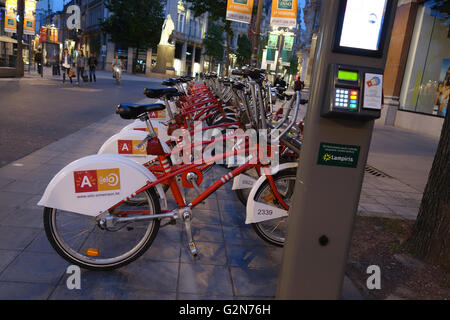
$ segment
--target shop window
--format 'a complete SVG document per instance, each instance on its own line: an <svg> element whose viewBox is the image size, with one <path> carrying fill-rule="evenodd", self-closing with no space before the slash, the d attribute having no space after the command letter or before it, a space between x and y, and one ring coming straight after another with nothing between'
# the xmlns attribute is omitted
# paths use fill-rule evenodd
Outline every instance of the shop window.
<svg viewBox="0 0 450 320"><path fill-rule="evenodd" d="M420 10L417 17L414 33L417 35L416 40L412 42L400 100L400 109L420 113L444 117L446 113L450 92L450 33L448 21L435 16L430 9L425 7Z"/></svg>

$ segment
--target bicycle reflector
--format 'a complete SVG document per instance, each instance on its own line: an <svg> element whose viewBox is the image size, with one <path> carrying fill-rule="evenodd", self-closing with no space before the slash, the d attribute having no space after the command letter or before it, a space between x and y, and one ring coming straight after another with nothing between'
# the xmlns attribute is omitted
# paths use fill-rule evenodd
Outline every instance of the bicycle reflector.
<svg viewBox="0 0 450 320"><path fill-rule="evenodd" d="M99 256L100 252L98 249L90 248L89 248L85 250L85 253L89 256Z"/></svg>

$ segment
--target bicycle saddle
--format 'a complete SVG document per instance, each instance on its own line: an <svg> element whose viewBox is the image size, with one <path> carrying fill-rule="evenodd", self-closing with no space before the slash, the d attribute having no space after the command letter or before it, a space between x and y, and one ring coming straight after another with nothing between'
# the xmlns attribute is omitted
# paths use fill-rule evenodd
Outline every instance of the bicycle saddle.
<svg viewBox="0 0 450 320"><path fill-rule="evenodd" d="M144 94L149 98L159 98L165 95L169 94L173 94L178 92L178 90L174 88L172 88L168 87L170 88L155 88L157 89L151 88L145 88L144 90Z"/></svg>
<svg viewBox="0 0 450 320"><path fill-rule="evenodd" d="M137 119L143 114L148 113L146 112L151 112L163 110L165 109L165 105L163 104L158 103L154 104L148 104L140 105L136 104L122 103L123 104L119 104L116 110L116 114L119 114L121 118L126 119Z"/></svg>

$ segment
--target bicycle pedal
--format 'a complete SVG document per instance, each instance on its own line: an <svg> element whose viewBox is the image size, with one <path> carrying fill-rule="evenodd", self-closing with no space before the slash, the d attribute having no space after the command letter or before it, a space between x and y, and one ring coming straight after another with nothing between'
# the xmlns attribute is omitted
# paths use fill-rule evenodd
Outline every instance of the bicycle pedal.
<svg viewBox="0 0 450 320"><path fill-rule="evenodd" d="M195 246L194 242L190 242L189 244L189 248L192 255L195 257L198 255L198 251L196 245Z"/></svg>

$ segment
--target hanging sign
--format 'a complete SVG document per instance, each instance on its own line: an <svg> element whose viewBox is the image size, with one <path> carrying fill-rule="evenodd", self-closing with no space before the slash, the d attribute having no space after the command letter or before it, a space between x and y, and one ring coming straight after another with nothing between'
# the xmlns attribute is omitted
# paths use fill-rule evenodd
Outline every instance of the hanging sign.
<svg viewBox="0 0 450 320"><path fill-rule="evenodd" d="M227 0L227 6L226 19L232 21L250 24L252 15L253 5L253 0Z"/></svg>
<svg viewBox="0 0 450 320"><path fill-rule="evenodd" d="M35 19L36 5L36 1L34 0L27 0L25 1L24 22L24 34L29 35L35 35Z"/></svg>
<svg viewBox="0 0 450 320"><path fill-rule="evenodd" d="M281 64L284 66L290 66L290 63L292 55L292 51L294 40L294 36L290 36L286 35L284 37L282 53L281 52L282 62Z"/></svg>
<svg viewBox="0 0 450 320"><path fill-rule="evenodd" d="M270 25L274 27L280 27L295 28L297 23L296 19L297 15L297 0L272 0L272 5Z"/></svg>
<svg viewBox="0 0 450 320"><path fill-rule="evenodd" d="M17 0L6 0L5 5L5 23L4 28L5 32L9 32L16 33L17 31L17 22L16 18L17 12Z"/></svg>

